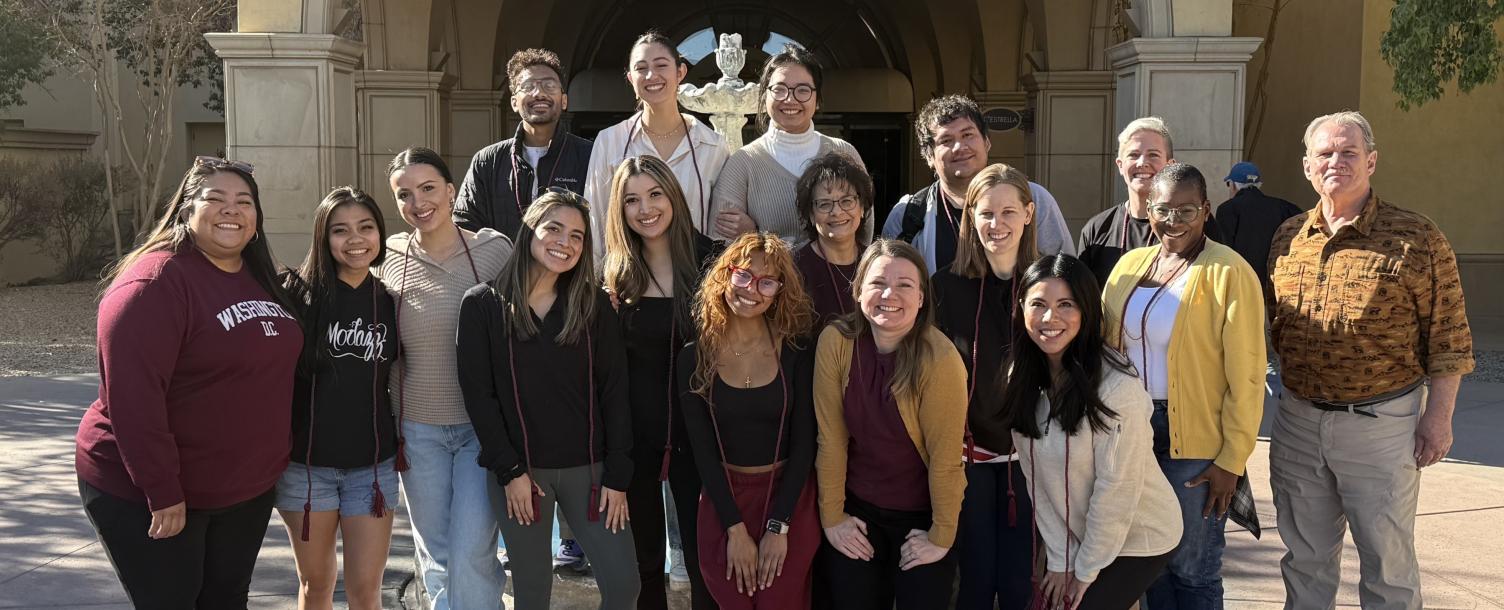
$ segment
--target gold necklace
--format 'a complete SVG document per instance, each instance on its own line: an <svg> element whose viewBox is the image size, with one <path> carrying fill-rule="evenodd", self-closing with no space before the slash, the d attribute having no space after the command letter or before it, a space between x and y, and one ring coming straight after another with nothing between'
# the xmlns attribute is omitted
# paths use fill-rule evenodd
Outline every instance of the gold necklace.
<svg viewBox="0 0 1504 610"><path fill-rule="evenodd" d="M646 122L642 122L641 127L642 131L652 137L659 137L661 138L674 136L679 134L683 127L682 123L665 133L656 133L648 129Z"/></svg>

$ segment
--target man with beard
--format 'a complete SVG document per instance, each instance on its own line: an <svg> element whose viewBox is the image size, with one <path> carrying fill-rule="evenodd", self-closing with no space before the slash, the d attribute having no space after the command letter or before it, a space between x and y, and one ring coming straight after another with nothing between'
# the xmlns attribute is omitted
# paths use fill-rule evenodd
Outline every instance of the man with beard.
<svg viewBox="0 0 1504 610"><path fill-rule="evenodd" d="M551 187L559 187L582 194L592 146L590 141L558 130L561 115L568 105L563 69L556 53L542 49L524 49L514 54L506 64L508 80L512 93L509 106L522 118L514 137L484 148L475 155L456 199L453 218L461 227L472 231L484 227L493 228L515 240L525 209L537 196Z"/></svg>
<svg viewBox="0 0 1504 610"><path fill-rule="evenodd" d="M561 115L568 105L563 69L557 54L545 49L524 49L515 53L505 65L511 91L510 106L522 119L514 137L486 147L475 155L455 201L454 220L460 227L473 231L486 227L499 231L515 242L526 209L534 199L551 187L560 187L582 195L592 147L591 141L558 130ZM554 560L555 566L583 571L588 564L567 523L559 519L561 543Z"/></svg>
<svg viewBox="0 0 1504 610"><path fill-rule="evenodd" d="M961 212L970 181L986 166L991 145L980 109L974 101L962 95L947 95L931 100L921 109L915 128L922 155L938 177L938 181L910 196L906 196L889 212L882 231L884 237L909 242L924 254L930 274L951 264L955 257ZM1040 185L1030 182L1030 192L1036 207L1036 245L1041 256L1061 253L1074 254L1069 231L1056 200Z"/></svg>
<svg viewBox="0 0 1504 610"><path fill-rule="evenodd" d="M1104 286L1116 263L1127 251L1158 243L1150 228L1148 209L1151 186L1154 176L1167 165L1175 162L1170 131L1162 119L1150 116L1137 119L1129 123L1118 135L1118 152L1114 162L1128 190L1128 200L1098 213L1082 227L1078 244L1079 258L1085 262ZM1204 227L1206 237L1220 243L1223 239L1215 219L1209 216Z"/></svg>

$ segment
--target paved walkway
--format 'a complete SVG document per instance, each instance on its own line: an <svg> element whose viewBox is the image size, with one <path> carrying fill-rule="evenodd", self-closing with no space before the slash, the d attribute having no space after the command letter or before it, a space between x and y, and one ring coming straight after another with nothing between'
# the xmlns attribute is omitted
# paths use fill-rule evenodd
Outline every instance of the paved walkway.
<svg viewBox="0 0 1504 610"><path fill-rule="evenodd" d="M0 609L81 608L130 608L80 508L73 469L73 435L83 410L95 396L96 375L78 375L41 378L0 378L0 598ZM1456 446L1447 462L1426 470L1422 487L1417 533L1427 608L1504 608L1504 484L1504 384L1464 382L1455 422ZM1277 564L1282 552L1268 488L1267 442L1259 442L1250 467L1265 529L1261 542L1242 532L1229 533L1225 571L1228 608L1279 608L1284 597ZM290 548L281 521L273 517L252 586L252 609L296 608L296 582ZM411 579L412 549L406 521L400 514L385 586L390 608L398 607L401 588ZM1337 603L1344 607L1357 607L1357 558L1350 542L1344 554L1344 580ZM556 588L556 608L593 608L589 587L576 581Z"/></svg>

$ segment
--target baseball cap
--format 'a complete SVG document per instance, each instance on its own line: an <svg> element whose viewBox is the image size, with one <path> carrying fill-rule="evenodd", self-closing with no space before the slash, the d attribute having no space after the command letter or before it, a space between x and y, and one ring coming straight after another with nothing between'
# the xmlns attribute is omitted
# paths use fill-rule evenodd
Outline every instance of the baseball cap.
<svg viewBox="0 0 1504 610"><path fill-rule="evenodd" d="M1260 181L1260 172L1257 166L1250 162L1244 162L1236 163L1231 169L1224 181L1228 181L1240 183L1251 183Z"/></svg>

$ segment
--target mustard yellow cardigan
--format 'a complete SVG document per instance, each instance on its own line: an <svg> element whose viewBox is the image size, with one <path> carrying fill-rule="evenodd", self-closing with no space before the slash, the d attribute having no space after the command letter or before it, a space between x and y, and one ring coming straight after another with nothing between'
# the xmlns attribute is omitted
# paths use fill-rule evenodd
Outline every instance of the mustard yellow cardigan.
<svg viewBox="0 0 1504 610"><path fill-rule="evenodd" d="M1263 409L1266 363L1263 292L1255 273L1236 251L1208 239L1204 250L1190 266L1168 349L1170 457L1180 459L1211 459L1222 469L1241 476L1255 444ZM1104 330L1107 343L1116 349L1124 349L1120 329L1125 303L1139 279L1161 250L1159 245L1130 250L1114 267L1103 290Z"/></svg>
<svg viewBox="0 0 1504 610"><path fill-rule="evenodd" d="M962 461L964 432L967 405L966 392L967 373L963 361L953 344L933 326L923 329L931 354L921 374L917 398L898 397L898 409L906 431L927 466L932 518L928 536L931 543L946 548L953 547L966 480ZM842 335L832 324L821 333L817 346L814 385L814 402L818 427L816 466L820 515L823 527L833 527L845 519L848 433L843 410L843 405L854 341Z"/></svg>

